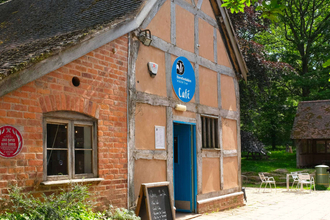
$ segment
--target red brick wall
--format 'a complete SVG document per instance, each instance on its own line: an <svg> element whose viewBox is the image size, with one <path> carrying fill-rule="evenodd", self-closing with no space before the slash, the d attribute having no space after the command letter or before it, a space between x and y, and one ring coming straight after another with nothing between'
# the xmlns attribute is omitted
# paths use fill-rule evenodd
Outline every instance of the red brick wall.
<svg viewBox="0 0 330 220"><path fill-rule="evenodd" d="M22 134L24 141L23 149L19 155L10 159L0 158L0 196L7 192L9 184L16 183L35 193L45 192L49 193L59 188L56 186L41 186L43 171L43 144L42 125L43 113L60 110L73 111L83 113L98 119L98 175L106 180L92 184L91 189L95 198L104 205L110 203L116 206L127 207L127 201L127 116L127 96L126 92L127 80L127 74L128 40L127 36L123 36L66 65L0 98L0 126L7 125L15 126ZM71 80L75 75L80 79L80 87L74 87Z"/></svg>
<svg viewBox="0 0 330 220"><path fill-rule="evenodd" d="M240 195L227 197L222 199L214 200L206 203L198 204L197 205L197 209L199 214L216 212L220 211L245 205L243 201L243 194Z"/></svg>

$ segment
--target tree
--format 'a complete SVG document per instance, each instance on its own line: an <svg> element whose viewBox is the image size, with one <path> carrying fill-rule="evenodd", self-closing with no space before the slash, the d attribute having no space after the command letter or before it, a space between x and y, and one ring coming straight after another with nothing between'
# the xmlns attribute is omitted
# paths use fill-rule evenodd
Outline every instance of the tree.
<svg viewBox="0 0 330 220"><path fill-rule="evenodd" d="M330 2L325 0L301 0L273 1L251 2L252 6L244 8L244 13L232 13L231 17L237 32L237 36L240 40L241 50L244 55L249 70L248 79L248 84L241 83L241 99L242 129L251 131L262 141L273 146L288 141L294 117L297 104L300 100L328 99L330 97L329 68L326 61L330 58L329 47L330 41ZM224 0L225 4L229 2L248 5L246 1ZM272 8L281 8L280 13L277 9L272 14Z"/></svg>
<svg viewBox="0 0 330 220"><path fill-rule="evenodd" d="M240 81L241 107L241 124L242 130L251 132L259 138L264 143L270 145L275 149L276 145L287 143L291 139L289 137L294 117L296 103L294 99L290 98L294 89L291 84L284 78L295 70L289 65L278 61L272 62L267 54L264 46L253 41L257 36L269 29L270 21L260 17L253 6L245 9L245 13L231 14L231 18L238 37L241 50L249 70L248 81Z"/></svg>
<svg viewBox="0 0 330 220"><path fill-rule="evenodd" d="M286 6L282 14L279 14L280 22L273 25L274 32L270 34L267 40L274 39L275 35L279 41L269 43L273 49L269 51L278 50L274 55L279 60L289 63L294 66L299 76L296 80L297 86L301 86L301 96L308 99L313 98L318 98L316 93L320 92L322 93L326 89L330 89L327 80L328 76L326 71L322 68L322 64L330 57L329 49L330 43L330 2L323 0L314 0L310 1L304 0L287 0L284 4ZM266 46L268 42L264 42Z"/></svg>
<svg viewBox="0 0 330 220"><path fill-rule="evenodd" d="M265 39L270 40L276 37L277 41L272 40L271 47L276 44L282 53L282 60L287 61L284 57L289 58L288 63L293 66L299 56L299 65L296 69L300 76L305 76L310 72L317 69L321 69L322 64L326 62L326 60L330 58L329 50L330 38L330 31L329 27L330 23L330 1L326 0L266 0L262 1L254 0L224 0L224 4L221 5L230 9L232 13L245 12L243 11L251 6L249 5L258 5L256 10L260 12L260 17L271 19L275 28L273 28L273 32ZM307 86L302 83L302 93L303 97L308 97L311 91L308 85ZM278 42L284 42L279 45ZM324 76L325 71L321 74ZM307 80L311 77L307 76Z"/></svg>

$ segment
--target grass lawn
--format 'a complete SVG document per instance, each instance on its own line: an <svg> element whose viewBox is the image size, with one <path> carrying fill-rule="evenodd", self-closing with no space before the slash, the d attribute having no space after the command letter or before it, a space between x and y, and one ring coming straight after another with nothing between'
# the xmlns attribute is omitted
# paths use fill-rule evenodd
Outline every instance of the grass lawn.
<svg viewBox="0 0 330 220"><path fill-rule="evenodd" d="M255 160L249 159L247 160L244 156L246 152L242 152L241 168L242 174L249 172L249 175L258 176L258 173L261 172L274 173L275 170L280 169L286 169L288 173L296 171L302 171L310 173L314 173L315 169L305 169L307 168L302 169L296 168L296 155L295 151L292 153L287 153L283 147L276 151L269 151L269 159L261 159ZM274 176L278 188L286 188L285 181L286 173L284 173L279 176ZM253 182L249 181L247 184L243 179L243 186L248 187L259 187L260 181L257 177L257 181ZM272 174L269 175L272 176Z"/></svg>
<svg viewBox="0 0 330 220"><path fill-rule="evenodd" d="M292 153L288 153L284 150L279 150L277 151L272 151L268 154L270 158L266 159L254 160L250 159L242 158L241 165L242 172L254 172L257 174L260 172L272 172L276 170L277 169L287 169L289 173L290 172L306 170L310 170L308 171L313 173L314 169L300 169L296 168L296 156L295 151Z"/></svg>

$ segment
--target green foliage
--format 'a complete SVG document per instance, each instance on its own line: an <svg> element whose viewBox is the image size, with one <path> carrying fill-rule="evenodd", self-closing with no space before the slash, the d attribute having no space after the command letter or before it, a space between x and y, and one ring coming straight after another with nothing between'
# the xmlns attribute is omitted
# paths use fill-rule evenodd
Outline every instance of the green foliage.
<svg viewBox="0 0 330 220"><path fill-rule="evenodd" d="M263 45L271 60L274 60L287 63L295 69L295 74L291 74L286 77L286 80L291 82L293 86L298 89L294 93L303 100L328 99L329 95L330 85L328 82L328 71L321 66L330 58L329 50L330 42L329 40L330 36L329 26L330 28L330 2L321 0L309 1L289 0L281 2L285 7L282 14L279 15L280 22L272 23L268 31L258 33L255 37L254 40Z"/></svg>
<svg viewBox="0 0 330 220"><path fill-rule="evenodd" d="M62 192L56 195L54 194L47 196L44 193L41 198L37 198L33 197L30 193L23 193L21 189L15 186L12 186L9 192L9 200L7 204L11 204L11 210L6 211L14 211L2 217L2 219L47 219L52 220L59 219L68 219L68 216L73 217L72 219L93 219L93 214L90 208L91 203L86 199L89 197L88 190L87 186L77 185L71 185L68 190L62 190Z"/></svg>
<svg viewBox="0 0 330 220"><path fill-rule="evenodd" d="M281 4L278 4L278 0L267 0L263 1L253 0L226 0L222 1L224 2L221 6L221 7L225 7L231 11L231 13L235 13L244 12L246 7L250 7L252 5L258 6L255 8L261 13L261 17L269 19L274 21L278 21L278 15L282 13L283 13L283 9L285 6Z"/></svg>
<svg viewBox="0 0 330 220"><path fill-rule="evenodd" d="M290 135L298 102L304 100L316 100L329 99L330 95L329 70L326 66L330 64L330 55L329 51L330 43L330 2L321 0L309 1L290 0L280 1L262 1L244 9L245 13L231 14L231 20L238 36L241 50L249 70L247 83L240 81L241 107L241 130L250 131L265 144L272 145L274 150L277 145L290 143ZM276 19L272 18L272 22L268 21L269 16L263 16L267 10L276 12ZM232 3L236 0L227 0ZM260 16L261 9L264 13Z"/></svg>
<svg viewBox="0 0 330 220"><path fill-rule="evenodd" d="M87 199L89 199L89 194L87 186L71 184L68 189L62 191L58 194L52 194L47 197L44 193L41 198L35 198L29 193L23 193L21 189L13 185L9 191L9 198L7 199L2 198L2 206L6 208L6 213L0 216L0 220L95 220L99 219L110 220L140 220L140 218L135 216L135 213L124 208L118 209L120 208L114 209L111 205L108 210L102 213L99 212L95 213L92 211L93 203Z"/></svg>
<svg viewBox="0 0 330 220"><path fill-rule="evenodd" d="M330 59L326 61L322 66L325 68L329 67L330 65ZM330 82L330 79L327 80ZM330 75L330 72L329 73Z"/></svg>
<svg viewBox="0 0 330 220"><path fill-rule="evenodd" d="M256 6L256 10L262 12L261 16L264 18L271 19L269 20L275 21L279 21L279 15L281 15L283 13L283 9L286 7L284 5L278 4L278 1L276 0L273 0L269 1L262 1L262 4L257 7Z"/></svg>
<svg viewBox="0 0 330 220"><path fill-rule="evenodd" d="M323 65L324 68L328 67L329 65L330 67L330 59L326 61Z"/></svg>
<svg viewBox="0 0 330 220"><path fill-rule="evenodd" d="M297 89L292 85L292 81L288 80L288 76L295 74L294 70L290 65L273 59L267 53L264 46L255 42L256 37L269 29L270 22L266 19L260 18L256 12L254 6L246 9L246 14L231 14L233 25L240 40L241 50L249 70L248 77L248 82L240 81L241 109L241 129L245 131L251 132L261 141L265 144L273 146L290 143L290 132L293 122L297 104L295 95Z"/></svg>
<svg viewBox="0 0 330 220"><path fill-rule="evenodd" d="M225 7L231 10L231 14L232 13L244 12L245 5L249 7L251 4L251 0L225 0L222 2L224 2L221 6L221 7ZM252 3L256 3L257 2L256 0L252 0Z"/></svg>
<svg viewBox="0 0 330 220"><path fill-rule="evenodd" d="M117 220L140 220L140 217L136 217L134 212L126 209L124 208L118 208L114 209L111 205L109 209L104 213L104 217L108 218L110 220L112 219Z"/></svg>
<svg viewBox="0 0 330 220"><path fill-rule="evenodd" d="M291 95L289 89L292 85L284 83L283 79L273 78L273 81L269 81L267 86L262 87L258 87L258 82L255 80L250 80L246 83L242 81L240 83L240 88L242 96L241 103L241 126L243 130L250 131L255 135L265 144L272 145L274 150L275 146L278 145L290 143L290 133L295 115L297 102L289 98ZM266 70L265 74L269 77L270 73Z"/></svg>

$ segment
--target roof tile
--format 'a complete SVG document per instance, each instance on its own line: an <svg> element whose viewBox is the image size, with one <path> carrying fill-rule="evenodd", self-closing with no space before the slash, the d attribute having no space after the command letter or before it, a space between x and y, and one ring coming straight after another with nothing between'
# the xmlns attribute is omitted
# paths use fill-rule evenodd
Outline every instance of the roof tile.
<svg viewBox="0 0 330 220"><path fill-rule="evenodd" d="M30 63L36 62L40 60L80 41L93 31L102 29L102 25L106 26L114 22L122 22L129 17L134 16L144 1L142 0L63 0L59 1L49 0L13 0L0 5L0 80L16 70L20 70Z"/></svg>
<svg viewBox="0 0 330 220"><path fill-rule="evenodd" d="M330 100L321 100L319 101L305 101L299 103L291 135L292 139L330 139Z"/></svg>

